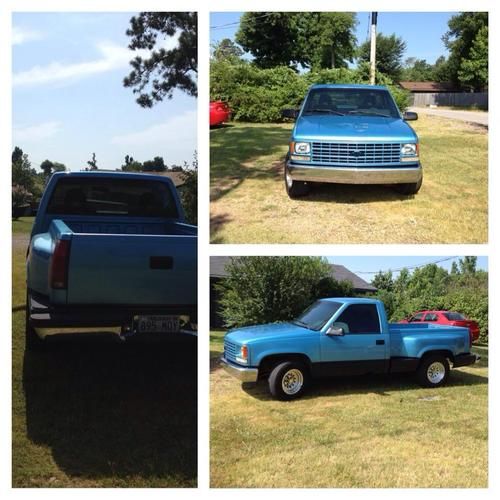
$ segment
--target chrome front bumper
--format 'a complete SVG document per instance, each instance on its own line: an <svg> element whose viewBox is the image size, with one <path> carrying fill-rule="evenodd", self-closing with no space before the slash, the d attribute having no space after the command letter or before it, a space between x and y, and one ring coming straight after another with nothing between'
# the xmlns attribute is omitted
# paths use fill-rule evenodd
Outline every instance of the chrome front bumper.
<svg viewBox="0 0 500 500"><path fill-rule="evenodd" d="M419 182L422 178L422 168L420 163L409 166L385 167L347 167L325 166L299 164L288 161L286 165L289 174L294 181L298 181L328 183L351 184L411 184Z"/></svg>
<svg viewBox="0 0 500 500"><path fill-rule="evenodd" d="M256 368L243 367L230 362L223 357L220 357L220 362L223 369L229 374L243 382L256 382L258 378L258 369Z"/></svg>

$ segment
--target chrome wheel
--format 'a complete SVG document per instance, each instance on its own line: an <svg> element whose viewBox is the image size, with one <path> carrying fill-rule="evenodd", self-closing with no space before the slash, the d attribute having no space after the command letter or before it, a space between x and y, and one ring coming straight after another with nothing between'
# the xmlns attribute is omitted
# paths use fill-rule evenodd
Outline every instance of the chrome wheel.
<svg viewBox="0 0 500 500"><path fill-rule="evenodd" d="M446 374L446 369L443 363L438 361L435 361L428 366L427 371L427 377L429 381L433 384L437 384L441 382L444 378Z"/></svg>
<svg viewBox="0 0 500 500"><path fill-rule="evenodd" d="M300 370L296 369L291 369L284 374L282 380L282 388L284 393L288 395L292 395L298 393L301 389L304 383L304 379L303 374Z"/></svg>

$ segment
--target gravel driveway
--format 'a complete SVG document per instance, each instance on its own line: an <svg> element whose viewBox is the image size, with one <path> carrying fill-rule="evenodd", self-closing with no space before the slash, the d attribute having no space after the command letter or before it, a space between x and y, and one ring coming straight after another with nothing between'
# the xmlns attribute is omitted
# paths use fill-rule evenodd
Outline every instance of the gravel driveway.
<svg viewBox="0 0 500 500"><path fill-rule="evenodd" d="M411 107L410 110L421 114L431 115L473 123L488 127L488 112L476 111L468 111L421 107Z"/></svg>

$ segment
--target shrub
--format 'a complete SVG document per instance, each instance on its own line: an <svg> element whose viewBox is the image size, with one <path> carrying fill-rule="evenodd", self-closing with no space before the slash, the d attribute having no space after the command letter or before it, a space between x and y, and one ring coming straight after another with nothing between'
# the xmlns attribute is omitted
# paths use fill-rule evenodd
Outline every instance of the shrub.
<svg viewBox="0 0 500 500"><path fill-rule="evenodd" d="M285 108L298 108L302 101L309 87L314 84L327 83L369 83L369 69L362 64L359 69L349 69L345 68L317 70L300 74L288 67L282 66L266 69L259 68L248 62L244 61L232 62L227 60L217 61L213 60L211 64L210 83L212 100L223 100L228 102L233 111L233 120L238 121L265 123L282 121L281 110ZM397 86L393 85L390 79L379 73L377 77L377 83L388 86L399 108L403 111L407 108L409 100L409 93Z"/></svg>

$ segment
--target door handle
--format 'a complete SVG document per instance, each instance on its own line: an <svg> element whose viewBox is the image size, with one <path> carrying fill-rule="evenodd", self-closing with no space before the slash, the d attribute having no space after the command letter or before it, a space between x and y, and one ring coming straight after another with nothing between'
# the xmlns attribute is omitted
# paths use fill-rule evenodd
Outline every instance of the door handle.
<svg viewBox="0 0 500 500"><path fill-rule="evenodd" d="M376 345L383 345L385 344L385 340L376 340Z"/></svg>

